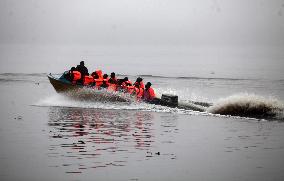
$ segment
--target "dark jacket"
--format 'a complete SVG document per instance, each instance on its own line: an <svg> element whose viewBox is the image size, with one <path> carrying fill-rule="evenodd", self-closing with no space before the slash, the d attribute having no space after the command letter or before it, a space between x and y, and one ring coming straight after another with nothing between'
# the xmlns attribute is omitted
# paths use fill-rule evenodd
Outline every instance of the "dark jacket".
<svg viewBox="0 0 284 181"><path fill-rule="evenodd" d="M89 75L88 70L85 66L79 65L78 64L76 68L81 74L83 78L85 75Z"/></svg>

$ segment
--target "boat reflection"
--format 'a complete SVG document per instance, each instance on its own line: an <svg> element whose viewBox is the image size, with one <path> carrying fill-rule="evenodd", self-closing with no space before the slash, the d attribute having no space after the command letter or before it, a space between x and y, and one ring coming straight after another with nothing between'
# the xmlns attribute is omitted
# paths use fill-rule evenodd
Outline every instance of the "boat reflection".
<svg viewBox="0 0 284 181"><path fill-rule="evenodd" d="M51 165L55 167L68 167L66 173L80 173L82 169L95 168L111 166L124 166L131 159L136 159L137 155L145 154L151 147L154 141L153 126L154 115L150 112L133 111L125 110L109 110L95 109L77 108L55 107L51 107L49 111L49 123L50 129L49 134L51 143L48 156L51 158L60 158L59 160L64 161L64 163L58 163L58 165Z"/></svg>

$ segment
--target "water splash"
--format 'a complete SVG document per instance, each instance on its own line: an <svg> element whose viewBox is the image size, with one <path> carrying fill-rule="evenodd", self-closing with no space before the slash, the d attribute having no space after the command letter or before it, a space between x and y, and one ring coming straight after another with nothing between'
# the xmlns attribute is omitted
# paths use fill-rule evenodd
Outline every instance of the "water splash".
<svg viewBox="0 0 284 181"><path fill-rule="evenodd" d="M249 117L262 118L275 118L282 119L283 111L283 105L280 101L275 98L269 97L271 98L266 98L258 95L245 93L240 93L242 94L238 94L230 96L226 98L221 99L214 104L213 106L209 107L207 111L214 114L228 115L237 116Z"/></svg>

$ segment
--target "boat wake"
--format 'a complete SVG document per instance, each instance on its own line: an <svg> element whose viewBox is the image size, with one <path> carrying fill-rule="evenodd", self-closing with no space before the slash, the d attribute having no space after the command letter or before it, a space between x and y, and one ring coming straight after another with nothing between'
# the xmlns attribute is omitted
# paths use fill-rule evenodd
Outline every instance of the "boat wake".
<svg viewBox="0 0 284 181"><path fill-rule="evenodd" d="M80 101L99 102L133 102L133 99L135 99L128 94L126 94L119 92L110 91L104 90L99 90L91 88L84 88L77 89L62 93L63 94L71 99L79 100Z"/></svg>
<svg viewBox="0 0 284 181"><path fill-rule="evenodd" d="M215 114L227 115L236 116L247 117L260 118L281 119L281 120L284 118L283 115L284 106L281 102L274 98L267 98L253 94L243 93L242 94L238 94L230 96L226 98L221 99L218 101L213 105L207 109L207 113L208 112Z"/></svg>
<svg viewBox="0 0 284 181"><path fill-rule="evenodd" d="M179 108L172 108L159 105L150 104L142 102L138 102L127 94L116 92L115 93L111 92L88 89L82 89L80 90L72 91L65 94L56 94L43 99L36 103L35 106L60 107L86 108L117 110L135 110L159 112L177 113L181 114L198 115L230 116L248 118L252 118L274 120L284 120L284 113L283 115L284 106L276 98L267 98L253 94L244 93L231 96L221 99L212 105L210 103L202 102L196 102L190 101L181 103ZM182 108L185 103L187 105L183 107L190 107L190 110Z"/></svg>

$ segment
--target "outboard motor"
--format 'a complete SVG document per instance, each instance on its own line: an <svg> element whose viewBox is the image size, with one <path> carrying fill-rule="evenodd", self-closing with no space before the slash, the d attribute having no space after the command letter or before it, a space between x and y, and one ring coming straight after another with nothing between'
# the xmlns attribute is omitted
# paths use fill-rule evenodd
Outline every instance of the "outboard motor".
<svg viewBox="0 0 284 181"><path fill-rule="evenodd" d="M161 105L166 106L173 107L177 107L178 105L178 96L174 95L166 94L162 94L161 99Z"/></svg>

